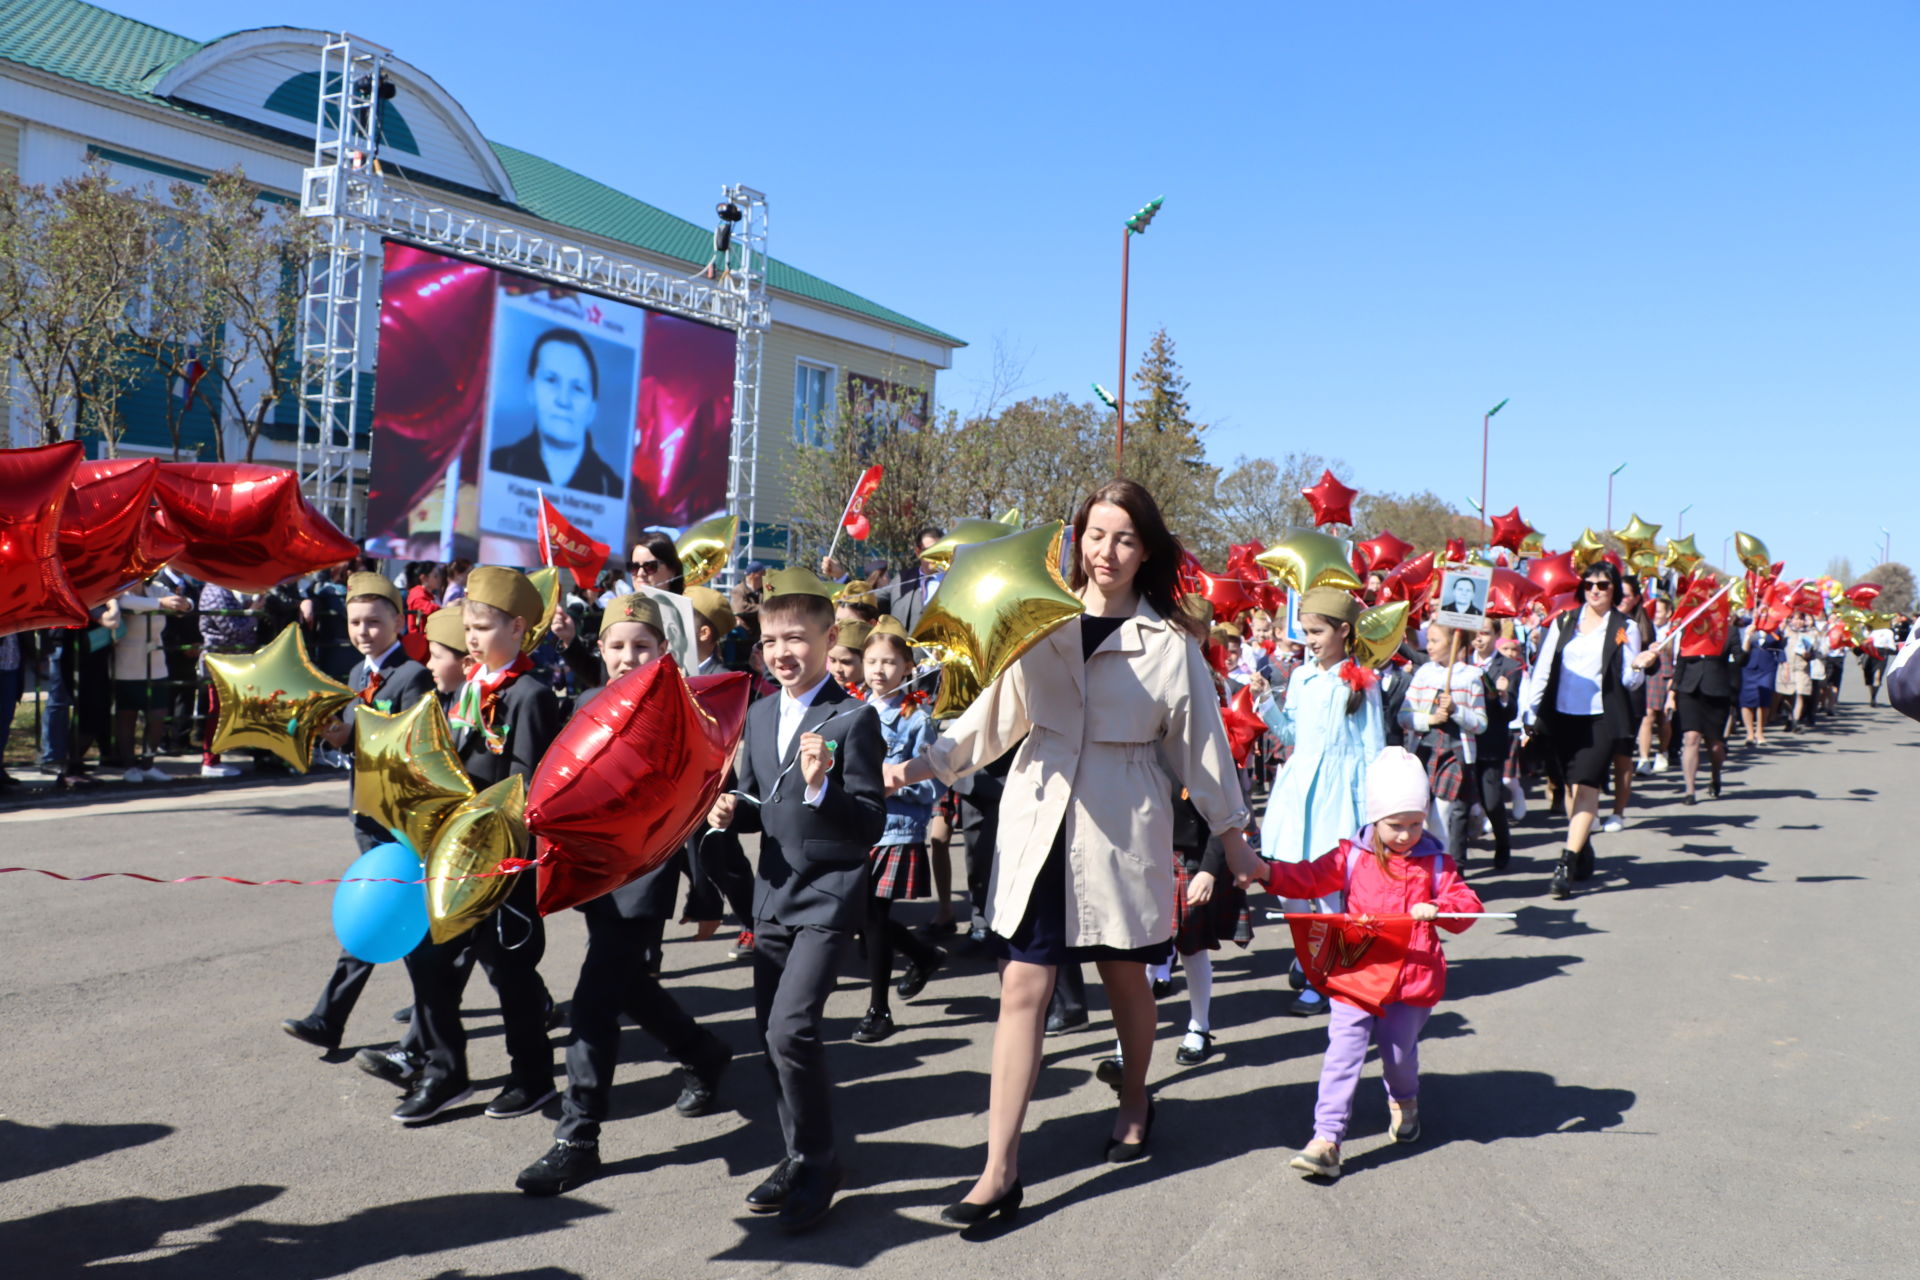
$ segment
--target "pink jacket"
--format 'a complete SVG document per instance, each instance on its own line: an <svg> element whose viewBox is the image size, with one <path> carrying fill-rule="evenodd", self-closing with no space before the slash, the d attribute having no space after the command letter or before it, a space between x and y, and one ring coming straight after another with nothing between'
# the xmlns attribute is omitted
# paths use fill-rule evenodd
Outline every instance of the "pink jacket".
<svg viewBox="0 0 1920 1280"><path fill-rule="evenodd" d="M1432 901L1442 912L1478 912L1484 909L1476 893L1464 882L1440 841L1427 832L1405 858L1392 858L1384 871L1370 850L1371 825L1332 851L1308 863L1271 862L1267 889L1278 897L1316 898L1346 891L1348 914L1405 914L1415 905ZM1435 931L1436 926L1460 934L1474 922L1467 920L1443 920L1433 923L1415 922L1396 989L1382 1002L1431 1007L1444 995L1446 962Z"/></svg>

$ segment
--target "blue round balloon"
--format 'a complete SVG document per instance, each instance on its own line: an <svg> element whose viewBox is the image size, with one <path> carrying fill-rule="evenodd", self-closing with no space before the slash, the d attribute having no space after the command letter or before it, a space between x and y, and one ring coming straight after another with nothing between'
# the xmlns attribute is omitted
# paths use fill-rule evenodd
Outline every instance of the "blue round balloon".
<svg viewBox="0 0 1920 1280"><path fill-rule="evenodd" d="M347 952L366 962L378 964L401 959L426 937L429 925L424 869L418 856L401 843L391 842L370 848L348 869L333 898L332 921L338 939Z"/></svg>

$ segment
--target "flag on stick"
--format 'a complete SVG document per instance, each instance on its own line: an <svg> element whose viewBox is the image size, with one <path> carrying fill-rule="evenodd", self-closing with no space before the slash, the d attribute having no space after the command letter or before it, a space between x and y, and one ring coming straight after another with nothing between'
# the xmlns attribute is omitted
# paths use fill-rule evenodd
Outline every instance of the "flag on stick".
<svg viewBox="0 0 1920 1280"><path fill-rule="evenodd" d="M597 575L609 557L610 547L579 530L557 511L541 491L540 496L540 539L543 564L570 569L581 590L592 591Z"/></svg>

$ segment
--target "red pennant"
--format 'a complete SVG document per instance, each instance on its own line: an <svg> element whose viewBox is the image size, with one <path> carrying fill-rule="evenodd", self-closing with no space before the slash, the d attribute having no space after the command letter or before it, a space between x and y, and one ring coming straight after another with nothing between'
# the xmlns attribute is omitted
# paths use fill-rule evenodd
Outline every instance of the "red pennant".
<svg viewBox="0 0 1920 1280"><path fill-rule="evenodd" d="M614 681L564 726L531 777L526 813L529 830L552 846L540 869L539 908L543 916L596 898L657 868L686 840L718 794L744 726L751 680L742 672L686 679L672 657L664 657Z"/></svg>
<svg viewBox="0 0 1920 1280"><path fill-rule="evenodd" d="M1297 956L1310 984L1328 995L1338 995L1375 1017L1382 1016L1384 1002L1395 992L1414 925L1410 915L1369 916L1348 914L1332 914L1311 919L1289 919Z"/></svg>
<svg viewBox="0 0 1920 1280"><path fill-rule="evenodd" d="M570 569L578 586L584 591L593 591L598 574L610 557L610 547L580 530L565 518L542 493L540 497L540 531L543 561L547 565Z"/></svg>
<svg viewBox="0 0 1920 1280"><path fill-rule="evenodd" d="M884 475L884 467L878 463L867 469L855 484L842 517L841 525L849 535L859 541L866 541L871 532L871 522L864 514L864 505L879 485Z"/></svg>
<svg viewBox="0 0 1920 1280"><path fill-rule="evenodd" d="M41 447L0 451L0 634L52 626L75 626L87 623L87 608L76 592L61 558L62 521L75 471L85 451L77 440Z"/></svg>
<svg viewBox="0 0 1920 1280"><path fill-rule="evenodd" d="M1681 657L1718 657L1724 652L1729 632L1732 603L1729 595L1722 595L1713 607L1688 623L1680 641ZM1701 574L1689 580L1676 607L1676 614L1684 619L1701 608L1719 588L1710 575Z"/></svg>

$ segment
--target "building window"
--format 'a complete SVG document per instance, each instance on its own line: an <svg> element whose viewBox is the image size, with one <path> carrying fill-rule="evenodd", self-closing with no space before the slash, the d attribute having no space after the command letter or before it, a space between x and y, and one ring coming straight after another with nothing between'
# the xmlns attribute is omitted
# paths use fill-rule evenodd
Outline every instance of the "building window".
<svg viewBox="0 0 1920 1280"><path fill-rule="evenodd" d="M793 438L797 446L824 447L827 442L827 432L831 419L834 370L831 366L816 364L802 360L797 363L794 401Z"/></svg>

